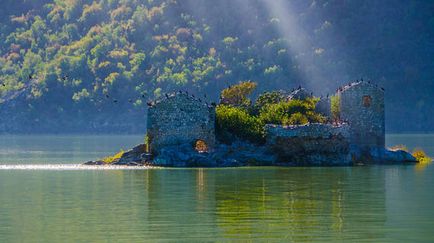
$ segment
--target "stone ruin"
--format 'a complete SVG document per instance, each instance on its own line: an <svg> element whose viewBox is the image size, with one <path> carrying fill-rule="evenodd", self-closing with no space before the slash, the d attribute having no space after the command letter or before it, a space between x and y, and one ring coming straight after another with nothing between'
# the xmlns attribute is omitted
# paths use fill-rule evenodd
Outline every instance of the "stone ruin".
<svg viewBox="0 0 434 243"><path fill-rule="evenodd" d="M373 83L367 82L356 82L339 88L336 95L339 97L340 119L350 123L350 141L352 145L358 146L364 150L367 150L374 147L385 148L385 115L384 90Z"/></svg>
<svg viewBox="0 0 434 243"><path fill-rule="evenodd" d="M369 82L360 81L338 88L335 95L338 97L339 115L340 115L338 124L312 124L297 126L283 126L267 125L266 129L267 137L267 145L283 159L288 160L296 160L306 164L321 164L325 161L332 161L339 160L339 164L348 164L353 162L357 158L364 157L366 160L366 154L370 154L372 149L384 149L385 145L385 129L384 90L376 85ZM325 98L321 98L316 107L316 111L330 118L332 117L330 96Z"/></svg>
<svg viewBox="0 0 434 243"><path fill-rule="evenodd" d="M350 136L349 132L350 128L347 123L337 124L324 124L314 123L314 124L290 126L272 125L266 125L266 135L267 146L273 153L277 155L277 162L296 161L298 165L347 165L351 163L351 157L349 156L350 148L349 140Z"/></svg>
<svg viewBox="0 0 434 243"><path fill-rule="evenodd" d="M185 92L176 92L178 93L167 94L160 99L153 102L148 103L147 137L148 151L157 156L164 147L171 146L188 145L200 152L207 152L212 150L216 144L215 131L215 107Z"/></svg>
<svg viewBox="0 0 434 243"><path fill-rule="evenodd" d="M324 124L311 124L295 126L266 125L266 146L251 147L249 151L243 151L246 145L241 144L229 146L217 144L215 134L215 105L209 105L205 102L185 92L179 92L165 95L162 99L149 103L147 129L148 146L147 150L156 156L156 164L178 166L187 166L192 165L185 161L194 160L196 164L212 166L236 165L232 161L243 160L249 161L256 160L270 160L268 164L278 164L285 161L297 165L347 165L352 164L362 159L366 161L380 162L385 161L412 161L411 155L405 153L395 154L385 149L385 139L384 90L376 85L361 81L340 87L335 95L338 99L340 111L340 117L339 122ZM328 96L320 100L317 106L317 111L331 119L330 99ZM313 96L305 90L300 88L290 98Z"/></svg>

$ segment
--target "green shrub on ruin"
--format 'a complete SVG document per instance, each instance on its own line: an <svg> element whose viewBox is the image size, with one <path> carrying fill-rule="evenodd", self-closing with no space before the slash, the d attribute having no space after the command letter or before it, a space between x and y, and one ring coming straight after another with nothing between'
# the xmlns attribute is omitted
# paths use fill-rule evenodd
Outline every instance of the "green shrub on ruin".
<svg viewBox="0 0 434 243"><path fill-rule="evenodd" d="M262 97L261 106L259 111L251 107L235 106L224 104L218 105L216 109L216 127L218 139L223 142L227 143L234 139L246 140L255 143L263 143L265 140L265 124L290 125L301 125L309 123L322 123L326 121L326 118L320 114L315 112L315 108L318 101L318 98L310 98L303 100L278 101L279 97L277 92L271 95L267 94Z"/></svg>
<svg viewBox="0 0 434 243"><path fill-rule="evenodd" d="M280 102L276 104L271 104L264 107L260 110L259 117L262 123L267 124L290 125L302 125L308 123L322 123L326 121L325 117L315 112L316 103L318 102L318 98L310 98L303 100L292 100L288 101Z"/></svg>
<svg viewBox="0 0 434 243"><path fill-rule="evenodd" d="M265 92L258 96L258 97L255 102L253 109L254 112L257 113L265 107L269 105L276 104L284 100L285 98L284 94L282 92L278 91L274 91L270 92Z"/></svg>
<svg viewBox="0 0 434 243"><path fill-rule="evenodd" d="M264 125L258 117L253 116L244 109L239 107L235 107L221 104L216 107L216 126L217 136L219 140L226 143L230 143L233 139L237 139L246 140L255 143L263 143L265 139L264 134Z"/></svg>
<svg viewBox="0 0 434 243"><path fill-rule="evenodd" d="M331 109L332 119L335 121L339 121L340 119L340 96L337 95L331 96L330 102L331 100Z"/></svg>

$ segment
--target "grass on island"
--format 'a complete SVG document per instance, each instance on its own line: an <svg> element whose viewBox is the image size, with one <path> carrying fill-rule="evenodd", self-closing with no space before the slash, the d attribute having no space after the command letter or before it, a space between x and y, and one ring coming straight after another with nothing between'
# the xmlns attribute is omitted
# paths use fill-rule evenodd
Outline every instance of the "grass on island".
<svg viewBox="0 0 434 243"><path fill-rule="evenodd" d="M415 149L412 154L417 160L420 164L427 164L432 162L432 158L431 158L428 156L426 154L422 149Z"/></svg>
<svg viewBox="0 0 434 243"><path fill-rule="evenodd" d="M124 152L122 149L121 151L112 156L110 156L106 157L101 160L102 161L107 164L109 164L113 163L117 161L121 158L124 153Z"/></svg>

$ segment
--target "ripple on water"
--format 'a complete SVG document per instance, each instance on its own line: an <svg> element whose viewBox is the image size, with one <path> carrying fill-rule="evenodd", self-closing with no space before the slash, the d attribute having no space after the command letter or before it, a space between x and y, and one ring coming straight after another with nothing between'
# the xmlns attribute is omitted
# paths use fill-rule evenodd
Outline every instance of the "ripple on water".
<svg viewBox="0 0 434 243"><path fill-rule="evenodd" d="M114 165L110 165L98 166L92 165L72 164L0 164L0 170L144 170L152 168L156 168L151 166L132 166Z"/></svg>

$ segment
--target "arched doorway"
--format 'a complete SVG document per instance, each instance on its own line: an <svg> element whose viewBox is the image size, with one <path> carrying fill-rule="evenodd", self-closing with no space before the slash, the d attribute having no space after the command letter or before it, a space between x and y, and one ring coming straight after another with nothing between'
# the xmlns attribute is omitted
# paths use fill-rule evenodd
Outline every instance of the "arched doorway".
<svg viewBox="0 0 434 243"><path fill-rule="evenodd" d="M203 140L200 139L195 142L195 150L200 153L208 152L208 146L204 140Z"/></svg>

